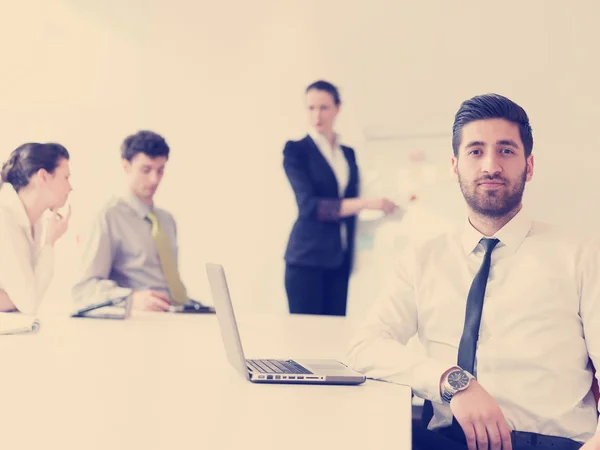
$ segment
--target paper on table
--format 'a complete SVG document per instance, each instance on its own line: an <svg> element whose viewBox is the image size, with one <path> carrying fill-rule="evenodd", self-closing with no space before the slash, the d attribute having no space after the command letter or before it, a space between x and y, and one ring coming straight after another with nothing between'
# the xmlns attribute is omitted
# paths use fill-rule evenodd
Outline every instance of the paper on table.
<svg viewBox="0 0 600 450"><path fill-rule="evenodd" d="M40 324L38 319L34 316L22 314L17 312L11 313L6 313L0 312L0 335L28 333L36 332L39 328Z"/></svg>
<svg viewBox="0 0 600 450"><path fill-rule="evenodd" d="M73 315L72 317L92 318L101 319L126 319L128 315L126 308L122 306L107 306L100 308L84 313L81 315Z"/></svg>

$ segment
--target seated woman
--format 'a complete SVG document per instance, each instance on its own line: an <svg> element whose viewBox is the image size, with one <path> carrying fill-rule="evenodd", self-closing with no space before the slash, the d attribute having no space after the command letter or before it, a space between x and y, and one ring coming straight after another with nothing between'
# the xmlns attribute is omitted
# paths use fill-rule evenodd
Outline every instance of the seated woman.
<svg viewBox="0 0 600 450"><path fill-rule="evenodd" d="M69 181L69 152L62 146L55 143L27 143L13 151L9 160L3 164L0 173L0 312L17 311L29 314L35 314L53 275L54 257L53 245L66 232L71 210L63 217L56 210L64 206L72 188ZM46 210L52 210L51 215L44 226L42 217Z"/></svg>

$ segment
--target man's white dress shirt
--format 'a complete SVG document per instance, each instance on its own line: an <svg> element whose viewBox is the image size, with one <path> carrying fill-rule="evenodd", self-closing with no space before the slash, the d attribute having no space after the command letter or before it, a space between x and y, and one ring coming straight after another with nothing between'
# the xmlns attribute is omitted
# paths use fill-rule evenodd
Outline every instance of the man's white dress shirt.
<svg viewBox="0 0 600 450"><path fill-rule="evenodd" d="M491 257L491 268L484 300L475 369L478 381L498 403L511 429L565 437L586 442L597 429L597 409L590 389L592 377L588 356L600 367L600 253L598 243L571 236L549 225L532 221L522 209L514 218L494 235L500 240ZM350 345L347 363L369 376L411 386L416 395L433 401L435 415L428 428L433 429L450 425L452 417L449 405L442 402L439 389L441 375L457 362L457 352L464 324L467 295L473 279L483 260L484 251L479 241L483 236L467 222L463 229L436 237L416 247L400 251L381 295ZM415 333L426 351L424 356L406 350L405 344Z"/></svg>

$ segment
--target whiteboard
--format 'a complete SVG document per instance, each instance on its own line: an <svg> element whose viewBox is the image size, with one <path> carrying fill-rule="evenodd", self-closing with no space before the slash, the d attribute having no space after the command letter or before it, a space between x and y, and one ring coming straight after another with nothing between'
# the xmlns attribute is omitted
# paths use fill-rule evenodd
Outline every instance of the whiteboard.
<svg viewBox="0 0 600 450"><path fill-rule="evenodd" d="M414 203L427 204L432 208L442 212L450 209L460 197L451 194L459 193L458 186L451 172L451 135L439 134L405 135L396 135L366 138L365 152L361 157L362 190L361 195L374 196L382 195L390 198L403 207L407 207L414 202L409 200L412 195L416 197ZM453 216L456 211L450 211Z"/></svg>
<svg viewBox="0 0 600 450"><path fill-rule="evenodd" d="M361 196L370 197L388 197L400 206L399 214L377 220L370 220L370 216L360 213L357 234L357 249L360 254L372 251L378 245L387 247L399 235L409 233L411 238L423 238L463 222L465 217L465 206L460 190L451 170L451 135L439 133L436 134L373 136L366 139L364 150L360 157L361 173Z"/></svg>
<svg viewBox="0 0 600 450"><path fill-rule="evenodd" d="M361 176L361 197L388 197L400 206L398 213L382 218L376 218L364 213L358 214L356 262L351 282L348 314L362 316L377 295L394 254L410 242L416 243L463 224L466 219L466 207L458 184L451 172L451 135L443 133L405 135L401 134L381 135L367 135L359 160Z"/></svg>

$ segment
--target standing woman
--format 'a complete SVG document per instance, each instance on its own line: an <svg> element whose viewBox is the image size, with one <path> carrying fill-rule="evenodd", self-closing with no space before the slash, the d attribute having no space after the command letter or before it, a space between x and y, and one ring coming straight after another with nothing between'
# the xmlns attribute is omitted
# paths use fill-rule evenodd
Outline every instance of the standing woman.
<svg viewBox="0 0 600 450"><path fill-rule="evenodd" d="M66 232L70 214L70 208L65 218L58 214L57 209L65 205L69 194L72 189L69 180L69 153L63 146L53 143L44 144L34 143L27 143L13 151L9 160L3 164L0 173L0 311L19 311L29 314L35 314L53 275L54 257L53 245ZM42 223L42 215L47 210L53 211L45 228Z"/></svg>
<svg viewBox="0 0 600 450"><path fill-rule="evenodd" d="M380 210L387 214L395 211L396 205L386 198L359 198L359 173L353 149L340 144L339 137L334 130L334 124L341 102L337 88L329 82L317 81L306 88L306 105L310 124L308 135L299 141L288 141L285 146L283 166L295 195L298 208L298 217L291 231L285 255L286 266L285 283L290 313L345 316L346 312L348 285L353 260L356 214L365 209Z"/></svg>

